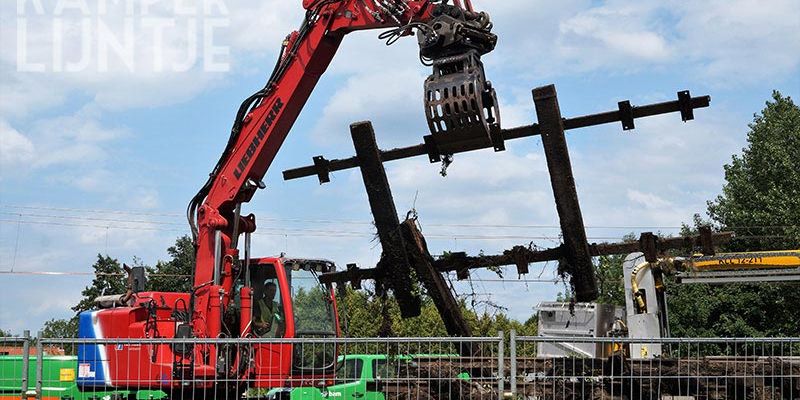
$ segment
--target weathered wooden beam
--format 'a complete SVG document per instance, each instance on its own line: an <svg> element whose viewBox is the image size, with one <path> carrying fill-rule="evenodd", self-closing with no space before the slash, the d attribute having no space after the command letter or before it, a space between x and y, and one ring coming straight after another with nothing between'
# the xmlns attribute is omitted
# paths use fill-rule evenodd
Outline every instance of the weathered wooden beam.
<svg viewBox="0 0 800 400"><path fill-rule="evenodd" d="M434 267L440 272L451 272L515 265L521 260L531 263L551 261L556 261L564 258L564 252L561 246L554 248L539 250L530 249L526 246L517 246L498 255L476 256L468 256L464 253L455 253L445 258L438 259L433 262ZM590 254L594 257L599 256L625 254L648 251L646 241L638 241L592 244L588 247ZM656 252L662 254L667 251L684 249L689 251L702 246L700 235L669 238L656 238L655 242ZM358 278L365 279L374 279L375 268L324 274L319 277L322 283L348 282ZM717 246L732 240L734 232L720 232L712 234L713 243ZM643 237L649 233L644 232Z"/></svg>
<svg viewBox="0 0 800 400"><path fill-rule="evenodd" d="M413 220L407 220L400 224L391 190L377 144L374 131L370 122L362 122L351 125L351 133L374 220L383 251L374 275L375 280L391 289L400 307L402 317L406 318L420 315L420 296L413 294L412 269L437 308L449 335L455 336L471 337L471 331L461 312L458 302L441 274L433 265L433 258L429 252L424 238ZM462 349L463 355L472 355L476 350L471 345Z"/></svg>
<svg viewBox="0 0 800 400"><path fill-rule="evenodd" d="M448 334L453 336L472 337L471 330L461 311L457 300L448 286L444 278L434 265L434 259L430 254L424 237L418 229L415 220L408 219L401 224L401 230L407 245L407 253L420 281L433 301L442 319ZM461 349L464 355L472 355L476 349L471 346Z"/></svg>
<svg viewBox="0 0 800 400"><path fill-rule="evenodd" d="M569 273L571 282L578 302L589 302L597 299L598 291L586 233L579 202L568 149L563 121L558 102L556 90L554 84L533 89L533 96L549 173L564 242L562 246L565 262L563 271Z"/></svg>
<svg viewBox="0 0 800 400"><path fill-rule="evenodd" d="M680 112L684 121L692 119L694 109L709 107L711 100L710 96L691 97L688 91L678 92L678 100L639 106L630 106L630 102L626 101L618 103L619 109L611 111L565 119L563 123L565 131L616 122L621 122L624 130L634 129L634 120L640 118L675 112ZM331 172L359 167L357 157L327 160L320 156L314 165L310 165L283 171L284 181L317 175L321 183L325 183L325 177ZM432 150L429 145L423 143L407 147L381 151L381 158L385 162L420 156L427 156ZM501 135L504 141L540 135L541 131L539 124L532 124L513 128L501 130Z"/></svg>
<svg viewBox="0 0 800 400"><path fill-rule="evenodd" d="M396 208L376 140L373 128L370 122L358 122L350 126L352 138L359 164L370 207L383 251L376 273L379 283L392 290L400 308L403 318L418 316L421 312L421 301L419 296L413 293L413 284L411 280L411 268L405 254L405 245L399 229L400 224Z"/></svg>

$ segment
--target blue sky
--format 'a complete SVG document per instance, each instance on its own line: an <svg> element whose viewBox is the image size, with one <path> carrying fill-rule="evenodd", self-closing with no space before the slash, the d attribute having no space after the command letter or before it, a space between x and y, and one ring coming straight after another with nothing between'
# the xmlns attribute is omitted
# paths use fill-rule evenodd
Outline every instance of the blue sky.
<svg viewBox="0 0 800 400"><path fill-rule="evenodd" d="M150 9L126 15L125 1L111 2L103 14L98 1L21 0L0 5L0 271L88 272L98 252L130 263L136 256L149 265L166 257L166 248L188 229L182 216L187 202L202 183L224 146L236 108L241 100L263 84L272 67L282 37L301 23L300 1L271 0L179 1L182 8L199 4L194 13L178 10L172 0L153 0ZM504 128L536 122L530 92L533 87L555 83L565 117L614 109L617 101L630 99L634 105L675 99L675 92L689 88L694 95L711 94L712 108L696 111L697 120L683 124L677 114L637 121L637 130L623 133L618 124L579 130L568 136L583 214L591 237L601 241L645 230L672 232L718 194L723 183L722 165L744 146L747 125L775 88L796 99L800 93L800 3L796 0L745 1L594 1L482 0L474 3L492 14L500 40L496 51L484 58L487 74L498 90ZM426 130L421 100L422 84L429 71L417 62L415 41L407 38L389 48L376 38L378 32L362 32L348 36L264 179L267 185L245 208L259 217L259 233L254 240L254 253L330 258L342 266L352 261L370 267L380 258L380 248L372 239L371 217L358 171L336 172L330 184L321 186L313 179L283 182L281 170L308 164L312 156L345 157L353 153L347 126L353 121L372 120L382 148L418 144ZM416 207L432 251L496 252L523 242L551 248L558 243L557 219L540 141L532 138L509 142L505 153L482 151L457 156L445 179L422 157L387 164L399 212ZM47 319L68 317L89 276L37 276L4 273L0 275L0 329L35 330ZM473 283L479 301L489 300L507 307L513 317L528 318L537 302L553 299L563 286L551 283L494 282L491 274L480 273ZM160 53L167 63L185 58L190 48L203 50L201 33L187 30L190 23L222 23L213 32L214 46L224 49L221 56L198 55L195 64L182 71L157 70L153 60ZM135 58L130 66L115 56L104 67L98 43L106 40L100 24L119 34L126 20L133 24ZM158 46L144 26L148 18L177 21ZM554 265L534 265L528 279L554 279ZM88 65L71 72L55 71L56 65L78 61L86 50ZM20 48L25 49L25 62L44 65L44 72L29 72L20 66ZM205 58L228 65L223 72L208 71ZM79 28L85 18L92 29L84 41ZM461 293L473 292L469 284L456 284ZM67 27L60 36L52 34L57 23ZM215 5L208 13L201 11L203 3Z"/></svg>

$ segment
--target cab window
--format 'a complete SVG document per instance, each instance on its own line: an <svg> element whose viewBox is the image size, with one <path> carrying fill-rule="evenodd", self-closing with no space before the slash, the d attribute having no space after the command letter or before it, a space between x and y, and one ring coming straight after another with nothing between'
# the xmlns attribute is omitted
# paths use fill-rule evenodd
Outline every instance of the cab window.
<svg viewBox="0 0 800 400"><path fill-rule="evenodd" d="M285 336L285 327L286 323L284 315L279 282L276 275L274 266L270 264L256 266L252 272L253 301L252 318L253 332L257 337L268 338L279 338Z"/></svg>
<svg viewBox="0 0 800 400"><path fill-rule="evenodd" d="M351 382L360 380L363 364L362 360L358 359L346 359L342 364L338 370L336 376L338 381L343 382Z"/></svg>
<svg viewBox="0 0 800 400"><path fill-rule="evenodd" d="M399 362L391 363L384 359L378 359L373 361L373 378L388 379L396 378L398 376Z"/></svg>

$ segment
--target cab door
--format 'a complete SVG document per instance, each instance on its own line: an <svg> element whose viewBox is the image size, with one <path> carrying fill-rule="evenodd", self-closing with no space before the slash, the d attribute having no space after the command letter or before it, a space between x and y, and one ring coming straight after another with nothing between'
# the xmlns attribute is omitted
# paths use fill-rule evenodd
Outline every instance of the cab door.
<svg viewBox="0 0 800 400"><path fill-rule="evenodd" d="M271 283L276 286L275 300L265 299L275 302L276 313L272 318L272 325L270 330L254 336L262 340L289 338L293 336L293 321L291 317L290 294L285 273L279 264L261 262L251 272L253 283L253 314L255 320L256 314L255 307L265 285ZM289 382L291 375L293 347L290 343L266 343L255 344L256 387L270 387L299 386L299 383ZM260 279L265 283L259 287L255 280ZM257 268L261 268L260 272Z"/></svg>

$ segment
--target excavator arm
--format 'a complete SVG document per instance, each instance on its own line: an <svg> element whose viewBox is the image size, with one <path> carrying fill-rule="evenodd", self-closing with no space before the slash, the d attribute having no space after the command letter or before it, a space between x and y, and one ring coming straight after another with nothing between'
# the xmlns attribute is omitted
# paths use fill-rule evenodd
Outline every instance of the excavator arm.
<svg viewBox="0 0 800 400"><path fill-rule="evenodd" d="M187 212L196 247L196 265L191 305L193 335L200 337L218 337L222 331L222 313L230 301L234 278L239 270L238 237L256 229L255 216L240 216L240 204L251 200L256 190L264 187L263 178L318 81L330 63L345 35L350 32L369 29L389 29L380 36L389 42L416 32L420 47L420 59L435 69L426 83L426 112L433 135L460 135L472 140L491 140L490 132L497 123L494 93L484 76L480 56L494 49L496 38L487 14L473 11L470 0L456 0L450 5L447 0L304 0L305 16L301 27L287 36L283 43L276 66L264 87L246 99L237 112L228 143L206 182L190 202ZM456 107L443 112L443 97ZM462 100L472 107L459 109Z"/></svg>

